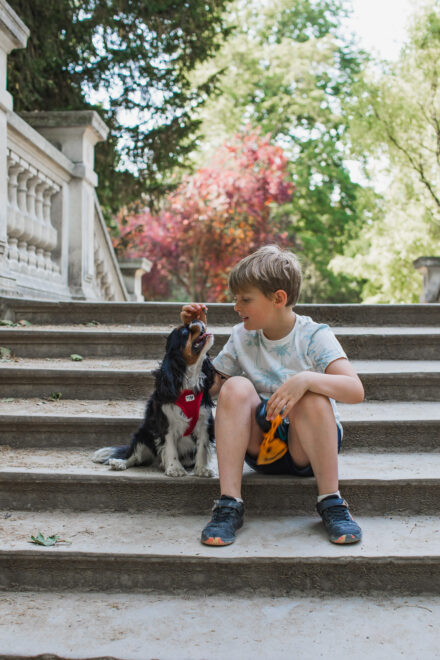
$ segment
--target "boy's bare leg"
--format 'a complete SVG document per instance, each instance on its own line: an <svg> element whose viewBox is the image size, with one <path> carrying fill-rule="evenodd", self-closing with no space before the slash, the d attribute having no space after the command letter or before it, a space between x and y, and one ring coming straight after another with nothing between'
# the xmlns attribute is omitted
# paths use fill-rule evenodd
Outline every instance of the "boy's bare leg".
<svg viewBox="0 0 440 660"><path fill-rule="evenodd" d="M221 494L241 498L241 487L244 457L247 450L253 455L257 455L262 438L262 434L255 420L255 411L260 401L258 394L250 381L243 377L231 377L223 384L219 394L215 422L215 431Z"/></svg>
<svg viewBox="0 0 440 660"><path fill-rule="evenodd" d="M295 406L290 416L291 426L289 433L289 449L295 463L300 467L310 463L317 481L319 495L327 495L322 499L318 499L317 510L322 519L330 541L337 544L349 544L359 542L362 537L362 530L350 514L347 502L337 494L338 488L337 428L329 398L318 394L307 392Z"/></svg>
<svg viewBox="0 0 440 660"><path fill-rule="evenodd" d="M338 491L338 455L337 428L331 404L328 398L323 395L307 392L294 407L289 417L290 422L289 439L289 450L293 460L299 468L311 464L317 482L319 495Z"/></svg>

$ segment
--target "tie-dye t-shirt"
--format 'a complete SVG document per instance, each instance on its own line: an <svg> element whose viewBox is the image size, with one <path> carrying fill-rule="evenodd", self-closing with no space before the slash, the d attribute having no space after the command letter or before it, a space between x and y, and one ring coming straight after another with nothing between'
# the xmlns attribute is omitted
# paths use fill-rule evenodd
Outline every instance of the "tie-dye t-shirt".
<svg viewBox="0 0 440 660"><path fill-rule="evenodd" d="M347 357L339 342L328 325L314 322L310 317L297 315L295 325L288 335L278 340L270 340L265 337L262 330L245 330L243 323L234 326L230 338L220 353L213 360L214 368L227 376L245 376L251 381L260 395L267 398L290 377L300 372L309 371L324 373L327 366L336 359ZM336 419L339 425L339 417L334 400L330 399Z"/></svg>

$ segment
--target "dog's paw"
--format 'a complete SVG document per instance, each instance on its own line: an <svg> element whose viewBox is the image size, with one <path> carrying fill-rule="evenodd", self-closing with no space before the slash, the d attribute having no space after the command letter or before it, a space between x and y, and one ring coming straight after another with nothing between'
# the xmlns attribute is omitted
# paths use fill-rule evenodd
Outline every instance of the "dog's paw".
<svg viewBox="0 0 440 660"><path fill-rule="evenodd" d="M214 476L214 472L210 469L204 466L200 467L195 467L194 470L194 476L208 478L210 478Z"/></svg>
<svg viewBox="0 0 440 660"><path fill-rule="evenodd" d="M116 459L112 458L114 459L109 459L108 464L112 470L122 471L127 469L126 461L122 459Z"/></svg>
<svg viewBox="0 0 440 660"><path fill-rule="evenodd" d="M165 475L171 477L182 477L187 476L187 473L185 469L180 465L173 464L169 466L168 466L165 471Z"/></svg>

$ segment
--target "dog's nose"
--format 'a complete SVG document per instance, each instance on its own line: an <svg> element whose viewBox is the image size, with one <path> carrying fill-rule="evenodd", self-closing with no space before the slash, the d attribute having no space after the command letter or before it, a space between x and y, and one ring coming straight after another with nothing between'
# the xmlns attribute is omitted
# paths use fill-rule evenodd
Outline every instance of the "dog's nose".
<svg viewBox="0 0 440 660"><path fill-rule="evenodd" d="M204 323L202 321L198 320L193 320L189 325L189 327L190 329L196 326L199 327L201 335L202 334L206 332L206 327Z"/></svg>

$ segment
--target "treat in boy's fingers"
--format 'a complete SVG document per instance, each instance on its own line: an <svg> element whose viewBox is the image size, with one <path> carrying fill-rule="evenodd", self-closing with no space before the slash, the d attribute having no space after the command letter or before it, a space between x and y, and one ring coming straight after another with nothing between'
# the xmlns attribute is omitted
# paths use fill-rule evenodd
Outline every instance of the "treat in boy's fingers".
<svg viewBox="0 0 440 660"><path fill-rule="evenodd" d="M206 305L199 303L192 303L183 306L180 316L183 324L187 325L195 320L201 320L206 326L207 322L207 309Z"/></svg>

